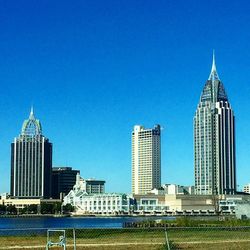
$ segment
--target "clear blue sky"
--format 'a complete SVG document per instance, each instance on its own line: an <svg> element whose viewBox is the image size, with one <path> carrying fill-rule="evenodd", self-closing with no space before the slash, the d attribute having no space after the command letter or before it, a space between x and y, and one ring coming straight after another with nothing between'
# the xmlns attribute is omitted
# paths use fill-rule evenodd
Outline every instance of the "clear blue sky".
<svg viewBox="0 0 250 250"><path fill-rule="evenodd" d="M250 153L250 104L250 29L249 1L229 0L220 1L154 0L95 1L91 0L59 1L44 0L40 1L0 1L0 130L0 192L9 191L10 166L10 144L15 136L19 135L23 121L28 117L31 105L34 104L35 114L42 124L44 134L53 144L53 166L70 166L81 171L81 175L85 178L93 177L106 180L106 191L130 192L131 180L131 132L135 123L150 127L157 123L164 127L162 134L162 183L173 183L189 185L194 184L193 157L193 118L203 86L210 73L212 58L212 50L215 49L217 69L220 77L223 82L236 116L237 156L237 179L240 186L250 182L249 167Z"/></svg>

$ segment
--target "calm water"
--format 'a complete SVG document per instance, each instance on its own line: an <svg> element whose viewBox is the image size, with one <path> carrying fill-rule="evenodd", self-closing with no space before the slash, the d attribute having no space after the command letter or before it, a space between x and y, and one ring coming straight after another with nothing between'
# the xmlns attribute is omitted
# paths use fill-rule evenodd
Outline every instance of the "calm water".
<svg viewBox="0 0 250 250"><path fill-rule="evenodd" d="M104 217L106 218L100 217L64 217L60 218L48 217L38 217L34 218L0 218L0 229L8 229L43 228L122 228L124 222L133 222L149 220L156 220L163 219L170 220L175 218L173 217Z"/></svg>

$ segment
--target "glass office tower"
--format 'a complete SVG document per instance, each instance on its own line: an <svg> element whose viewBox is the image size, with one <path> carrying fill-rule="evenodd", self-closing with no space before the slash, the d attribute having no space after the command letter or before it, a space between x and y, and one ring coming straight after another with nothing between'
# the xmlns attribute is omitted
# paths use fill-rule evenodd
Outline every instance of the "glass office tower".
<svg viewBox="0 0 250 250"><path fill-rule="evenodd" d="M51 180L52 158L52 145L47 138L42 135L42 130L40 121L35 118L33 111L31 108L29 119L25 120L22 127L21 135L13 140L15 141L11 145L11 192L11 196L15 198L51 198Z"/></svg>
<svg viewBox="0 0 250 250"><path fill-rule="evenodd" d="M213 54L213 60L211 72L208 79L205 84L200 99L194 118L194 157L195 179L195 190L196 194L234 194L236 191L236 178L235 155L235 119L233 111L231 107L225 90L216 70L215 58Z"/></svg>

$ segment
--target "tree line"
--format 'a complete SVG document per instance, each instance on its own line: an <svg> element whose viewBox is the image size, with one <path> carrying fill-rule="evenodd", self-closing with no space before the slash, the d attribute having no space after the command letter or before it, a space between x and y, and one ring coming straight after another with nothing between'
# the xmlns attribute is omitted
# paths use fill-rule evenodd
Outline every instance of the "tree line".
<svg viewBox="0 0 250 250"><path fill-rule="evenodd" d="M62 214L68 213L74 211L74 209L72 205L68 204L64 206L63 207L61 202L57 202L55 203L42 203L39 205L34 204L28 205L26 205L22 208L18 208L14 205L3 205L5 204L0 205L0 215L8 215L27 214L57 214L64 213Z"/></svg>

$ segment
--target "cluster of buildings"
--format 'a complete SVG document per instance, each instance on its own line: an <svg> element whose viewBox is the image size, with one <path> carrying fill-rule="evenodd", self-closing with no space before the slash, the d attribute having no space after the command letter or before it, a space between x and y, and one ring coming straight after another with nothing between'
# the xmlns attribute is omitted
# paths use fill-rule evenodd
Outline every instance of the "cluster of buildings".
<svg viewBox="0 0 250 250"><path fill-rule="evenodd" d="M72 170L71 168L65 167L52 168L52 144L42 133L42 127L40 121L36 119L32 108L28 119L24 121L20 135L14 139L14 141L11 145L11 168L10 191L10 196L15 199L38 198L44 199L55 198L60 198L60 192L69 192L75 180L75 176L80 171Z"/></svg>
<svg viewBox="0 0 250 250"><path fill-rule="evenodd" d="M70 204L75 207L76 213L81 214L89 213L100 214L111 214L150 213L172 214L181 213L191 214L200 213L215 213L218 209L230 212L234 211L238 200L249 204L250 184L246 185L243 192L237 192L236 177L235 144L235 117L222 82L217 73L214 54L213 56L212 69L203 89L194 117L194 186L184 186L173 184L161 184L161 126L156 124L153 128L147 129L139 125L134 126L132 133L132 194L105 193L105 181L90 179L86 180L80 177L80 171L67 167L52 167L52 144L42 133L41 122L35 118L32 108L28 119L24 121L20 136L15 139L11 146L11 172L10 195L1 197L0 202L7 204L17 202L22 203L48 199L63 200L63 204Z"/></svg>
<svg viewBox="0 0 250 250"><path fill-rule="evenodd" d="M40 121L36 119L32 108L28 119L24 120L20 135L14 139L14 141L11 145L11 167L10 190L10 194L1 194L0 204L11 205L15 205L18 209L28 205L40 205L42 202L51 203L60 201L70 192L76 181L76 177L80 174L80 170L74 170L70 167L52 167L52 143L42 133L42 127ZM104 185L105 181L100 181L92 179L84 180L86 190L91 193L97 193L104 192Z"/></svg>

